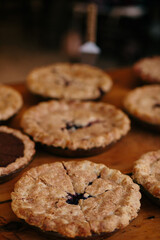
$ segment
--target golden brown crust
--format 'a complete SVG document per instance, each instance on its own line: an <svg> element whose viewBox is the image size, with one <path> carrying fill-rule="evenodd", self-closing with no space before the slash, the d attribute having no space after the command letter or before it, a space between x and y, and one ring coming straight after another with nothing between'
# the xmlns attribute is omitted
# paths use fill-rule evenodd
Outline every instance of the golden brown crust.
<svg viewBox="0 0 160 240"><path fill-rule="evenodd" d="M29 137L23 134L18 130L13 129L5 126L0 126L0 132L3 132L12 134L21 140L23 140L22 141L24 145L24 156L17 158L16 161L15 161L11 163L5 167L0 167L0 177L2 178L22 168L28 164L32 159L33 156L35 152L35 146L34 142L29 139Z"/></svg>
<svg viewBox="0 0 160 240"><path fill-rule="evenodd" d="M157 151L149 152L141 156L139 160L136 161L133 170L133 179L135 179L137 183L141 184L145 189L155 197L160 199L160 150Z"/></svg>
<svg viewBox="0 0 160 240"><path fill-rule="evenodd" d="M84 237L90 236L94 233L105 233L112 232L116 229L122 228L128 225L131 220L135 218L140 207L140 198L141 196L138 185L134 183L130 177L124 175L117 170L107 168L105 165L93 163L89 161L85 160L83 161L60 162L56 162L51 164L45 164L31 169L23 175L21 179L16 183L12 197L12 208L14 212L18 217L23 219L28 223L37 227L44 231L57 232L64 236L73 238L77 236Z"/></svg>
<svg viewBox="0 0 160 240"><path fill-rule="evenodd" d="M160 124L160 85L147 85L149 86L145 86L137 88L129 92L127 96L125 97L124 102L124 106L128 113L129 113L135 117L147 123L159 126Z"/></svg>
<svg viewBox="0 0 160 240"><path fill-rule="evenodd" d="M19 111L23 104L22 95L21 97L20 93L11 87L0 84L0 121L3 121L8 119L13 116L13 115Z"/></svg>
<svg viewBox="0 0 160 240"><path fill-rule="evenodd" d="M142 80L147 82L150 83L160 83L160 56L153 56L155 57L150 57L139 60L134 66L133 69L136 75L142 79Z"/></svg>
<svg viewBox="0 0 160 240"><path fill-rule="evenodd" d="M102 92L105 93L111 89L112 85L112 81L109 75L100 69L88 65L82 64L57 63L56 63L49 66L38 68L32 71L29 75L27 79L27 85L30 91L41 96L59 99L76 100L93 100L101 97Z"/></svg>
<svg viewBox="0 0 160 240"><path fill-rule="evenodd" d="M113 106L105 103L100 103L72 101L68 102L62 101L52 101L41 103L27 110L24 114L22 118L21 125L24 130L27 134L31 135L35 141L49 146L60 147L63 149L68 149L73 150L82 149L86 150L91 149L97 147L105 147L114 142L118 140L123 136L126 135L130 128L130 122L128 118L122 111L117 109Z"/></svg>

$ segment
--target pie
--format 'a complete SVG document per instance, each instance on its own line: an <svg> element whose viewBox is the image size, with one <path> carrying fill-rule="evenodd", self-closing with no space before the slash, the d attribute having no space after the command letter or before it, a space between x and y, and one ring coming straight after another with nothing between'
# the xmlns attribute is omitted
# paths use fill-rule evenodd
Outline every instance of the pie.
<svg viewBox="0 0 160 240"><path fill-rule="evenodd" d="M160 56L153 56L155 57L150 57L139 60L137 63L136 62L133 68L135 74L144 81L150 83L160 83Z"/></svg>
<svg viewBox="0 0 160 240"><path fill-rule="evenodd" d="M11 87L1 84L0 85L0 121L5 121L7 120L19 111L23 104L23 102L21 94L16 90Z"/></svg>
<svg viewBox="0 0 160 240"><path fill-rule="evenodd" d="M16 184L14 190L11 195L12 199L12 208L17 217L22 219L29 224L38 228L45 232L58 233L62 236L71 238L78 237L84 237L93 236L94 234L109 233L127 226L131 220L135 218L140 208L140 201L141 195L139 191L139 186L133 182L131 178L114 169L110 169L102 164L98 164L85 160L83 161L78 161L56 162L49 164L45 164L31 169L24 174Z"/></svg>
<svg viewBox="0 0 160 240"><path fill-rule="evenodd" d="M102 95L110 90L112 86L112 81L109 75L100 69L95 67L83 64L56 63L49 66L38 68L34 70L28 75L27 80L27 84L28 88L32 93L48 98L60 99L73 100L92 100L99 99Z"/></svg>
<svg viewBox="0 0 160 240"><path fill-rule="evenodd" d="M39 103L39 104L28 109L24 114L21 121L21 125L25 133L29 134L33 138L35 142L39 142L49 150L56 154L64 156L77 157L93 155L103 151L112 143L114 143L123 136L126 135L130 128L130 121L126 115L122 111L111 105L100 102L94 102L66 101L60 100L62 101L50 100L52 101Z"/></svg>
<svg viewBox="0 0 160 240"><path fill-rule="evenodd" d="M24 168L24 167L30 163L35 152L35 146L34 142L29 139L29 137L23 134L18 130L13 129L5 126L0 126L0 182L3 182L10 179L10 177L14 176L14 174L18 172Z"/></svg>
<svg viewBox="0 0 160 240"><path fill-rule="evenodd" d="M133 90L128 93L124 100L124 106L127 112L136 118L146 123L150 124L159 128L160 124L160 85L148 85L146 86L140 87Z"/></svg>
<svg viewBox="0 0 160 240"><path fill-rule="evenodd" d="M142 186L145 191L145 193L149 193L146 195L153 198L151 199L156 201L155 202L160 204L160 150L156 151L149 152L141 156L139 160L136 161L133 170L133 178L136 182Z"/></svg>

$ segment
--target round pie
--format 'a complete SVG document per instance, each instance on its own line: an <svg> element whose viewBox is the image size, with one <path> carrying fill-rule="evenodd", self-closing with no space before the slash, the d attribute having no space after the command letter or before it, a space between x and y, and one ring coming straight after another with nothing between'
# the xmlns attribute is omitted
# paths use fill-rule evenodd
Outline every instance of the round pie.
<svg viewBox="0 0 160 240"><path fill-rule="evenodd" d="M27 79L27 84L28 88L31 92L39 95L43 97L58 99L77 100L92 100L99 99L102 95L110 90L112 85L112 81L109 75L103 71L95 67L83 64L56 63L52 65L44 67L39 68L32 71L29 75Z"/></svg>
<svg viewBox="0 0 160 240"><path fill-rule="evenodd" d="M35 146L34 142L29 139L29 137L23 134L18 130L13 129L5 126L0 126L0 182L3 182L10 179L16 173L23 169L32 159L33 154L34 156L35 150Z"/></svg>
<svg viewBox="0 0 160 240"><path fill-rule="evenodd" d="M154 125L158 127L157 128L160 126L160 85L148 85L146 86L137 88L129 92L125 99L124 100L124 106L128 113L129 113L135 117L142 121L150 124L154 126Z"/></svg>
<svg viewBox="0 0 160 240"><path fill-rule="evenodd" d="M23 104L22 96L21 96L19 92L15 90L11 87L0 84L0 121L4 121L7 120L19 111Z"/></svg>
<svg viewBox="0 0 160 240"><path fill-rule="evenodd" d="M160 83L160 56L156 56L154 57L150 57L139 60L134 66L133 69L136 75L142 79L143 80L149 83Z"/></svg>
<svg viewBox="0 0 160 240"><path fill-rule="evenodd" d="M29 224L37 227L46 232L58 233L62 236L72 238L77 237L87 237L95 234L110 233L127 226L131 220L137 217L137 213L140 208L140 201L141 195L139 191L139 186L133 182L131 178L114 169L110 169L102 164L98 164L85 160L83 161L78 161L56 162L50 164L46 164L33 168L26 172L16 184L12 196L12 208L17 217L23 219Z"/></svg>
<svg viewBox="0 0 160 240"><path fill-rule="evenodd" d="M156 204L157 202L160 206L160 150L157 151L149 152L143 155L142 155L140 159L136 161L133 170L133 179L139 184L146 190L148 194L147 194L150 198L152 195L152 200L156 200Z"/></svg>
<svg viewBox="0 0 160 240"><path fill-rule="evenodd" d="M126 115L122 111L117 109L113 106L105 103L90 102L68 101L59 101L53 100L48 102L44 102L32 107L25 112L22 118L21 125L24 131L28 134L32 136L35 141L41 143L54 153L60 155L71 156L71 157L75 156L79 157L84 156L93 155L103 151L107 147L118 140L123 136L126 135L130 128L130 121Z"/></svg>

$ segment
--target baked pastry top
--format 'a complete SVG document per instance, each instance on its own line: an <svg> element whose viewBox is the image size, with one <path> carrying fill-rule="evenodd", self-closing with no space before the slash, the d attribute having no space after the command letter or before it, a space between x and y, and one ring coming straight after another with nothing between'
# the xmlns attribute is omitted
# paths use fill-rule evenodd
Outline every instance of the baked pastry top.
<svg viewBox="0 0 160 240"><path fill-rule="evenodd" d="M149 85L141 87L140 87L130 91L124 100L124 106L127 111L128 112L132 115L136 117L145 122L152 124L159 125L160 123L160 85Z"/></svg>
<svg viewBox="0 0 160 240"><path fill-rule="evenodd" d="M5 126L0 126L0 179L1 177L0 182L4 176L9 175L23 168L32 160L32 156L34 155L35 151L35 146L34 142L29 139L29 137L23 134L18 130L13 129Z"/></svg>
<svg viewBox="0 0 160 240"><path fill-rule="evenodd" d="M23 104L22 95L21 97L20 93L11 87L1 84L0 85L0 121L3 121L8 119L13 116L13 115L19 111Z"/></svg>
<svg viewBox="0 0 160 240"><path fill-rule="evenodd" d="M46 232L57 232L64 236L73 238L77 236L84 237L91 236L93 232L99 234L106 232L113 232L114 230L122 228L128 225L131 220L135 218L140 207L140 200L141 196L138 185L134 183L130 177L123 174L119 170L110 169L102 164L98 164L85 160L83 161L55 162L50 164L46 164L33 168L26 172L16 184L14 190L12 193L12 208L14 212L19 218L23 219L28 223L37 227Z"/></svg>
<svg viewBox="0 0 160 240"><path fill-rule="evenodd" d="M46 145L56 147L60 147L63 149L67 148L71 150L83 149L87 150L96 147L104 147L118 140L123 136L126 135L130 128L130 121L126 115L122 111L111 105L105 103L99 102L100 103L95 102L63 101L57 101L53 100L48 102L44 102L32 107L25 112L22 118L21 125L23 129L27 134L31 135L36 142L40 142Z"/></svg>
<svg viewBox="0 0 160 240"><path fill-rule="evenodd" d="M92 100L100 98L102 95L110 90L112 86L112 81L109 75L100 69L95 67L83 64L56 63L49 66L38 68L32 71L29 75L27 79L27 85L29 90L34 93L46 97L58 99L77 100Z"/></svg>
<svg viewBox="0 0 160 240"><path fill-rule="evenodd" d="M136 182L140 184L150 193L155 197L160 199L160 150L157 151L149 152L141 156L139 160L136 161L133 170L133 179L137 181Z"/></svg>
<svg viewBox="0 0 160 240"><path fill-rule="evenodd" d="M139 60L134 66L133 69L136 75L142 79L143 80L147 82L154 83L159 83L160 81L160 56L153 56L155 57L150 57Z"/></svg>

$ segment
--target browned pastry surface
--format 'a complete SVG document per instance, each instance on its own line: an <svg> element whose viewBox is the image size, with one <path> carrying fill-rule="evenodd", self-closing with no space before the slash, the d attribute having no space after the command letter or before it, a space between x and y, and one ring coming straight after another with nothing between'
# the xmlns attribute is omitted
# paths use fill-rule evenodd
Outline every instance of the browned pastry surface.
<svg viewBox="0 0 160 240"><path fill-rule="evenodd" d="M150 193L155 197L160 199L160 150L157 151L149 152L141 156L141 158L135 162L134 168L133 171L133 178L140 184Z"/></svg>
<svg viewBox="0 0 160 240"><path fill-rule="evenodd" d="M150 57L139 60L134 66L133 69L136 75L142 79L143 80L150 83L160 83L160 56L156 56L154 57Z"/></svg>
<svg viewBox="0 0 160 240"><path fill-rule="evenodd" d="M44 231L51 231L60 233L61 235L73 238L77 236L85 237L90 236L94 233L112 232L116 229L123 228L128 225L131 220L135 218L140 207L140 198L141 196L138 185L134 183L130 177L123 174L119 170L110 169L102 164L98 164L85 160L83 161L56 162L51 164L45 164L31 169L23 175L21 179L16 183L12 197L12 208L14 212L19 218L23 219L28 223L37 227Z"/></svg>
<svg viewBox="0 0 160 240"><path fill-rule="evenodd" d="M31 135L36 142L40 142L46 145L50 146L65 148L72 150L82 149L86 150L91 149L97 147L104 147L118 140L123 136L126 135L130 128L130 122L127 116L120 110L111 105L105 103L81 102L76 102L72 101L68 102L62 101L53 101L48 102L44 102L32 107L25 112L22 119L21 124L22 127L27 134Z"/></svg>
<svg viewBox="0 0 160 240"><path fill-rule="evenodd" d="M41 96L46 97L61 99L74 100L90 100L99 98L102 94L107 92L111 89L112 85L112 81L108 74L98 68L87 65L81 64L57 63L52 65L44 67L39 68L32 71L29 75L27 79L27 85L30 91Z"/></svg>
<svg viewBox="0 0 160 240"><path fill-rule="evenodd" d="M11 87L0 84L0 121L3 121L8 119L14 115L14 114L18 112L21 107L22 107L23 103L22 97L19 92L15 90Z"/></svg>
<svg viewBox="0 0 160 240"><path fill-rule="evenodd" d="M140 87L133 90L129 92L124 100L124 106L127 111L132 115L137 118L145 122L156 125L160 125L160 85L148 85L146 86Z"/></svg>
<svg viewBox="0 0 160 240"><path fill-rule="evenodd" d="M2 177L10 174L22 168L28 164L31 160L35 152L35 146L34 142L29 139L29 137L23 134L18 130L13 129L5 126L0 126L0 175L1 179Z"/></svg>

